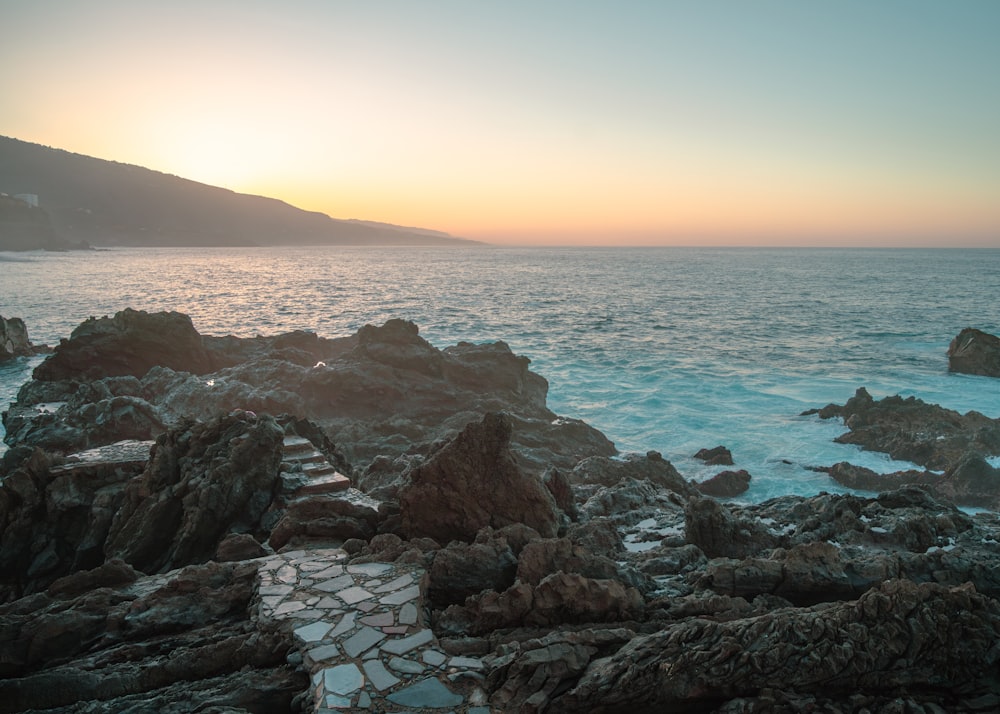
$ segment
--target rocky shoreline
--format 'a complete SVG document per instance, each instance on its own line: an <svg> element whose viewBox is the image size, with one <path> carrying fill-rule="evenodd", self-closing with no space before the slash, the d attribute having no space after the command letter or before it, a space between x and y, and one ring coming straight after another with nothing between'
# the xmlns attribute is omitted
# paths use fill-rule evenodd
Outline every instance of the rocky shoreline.
<svg viewBox="0 0 1000 714"><path fill-rule="evenodd" d="M395 320L337 340L302 332L248 339L201 336L184 314L129 311L86 321L40 365L3 417L8 448L0 470L0 712L561 712L891 712L996 711L1000 706L1000 516L1000 476L989 460L1000 453L1000 421L893 396L876 402L863 388L843 405L829 405L801 418L840 418L848 430L839 440L911 460L926 470L880 476L843 463L827 470L837 481L873 494L785 497L750 506L720 500L746 489L749 473L723 470L712 483L692 484L656 452L621 456L598 430L546 408L547 383L503 343L433 348L411 323ZM988 339L962 331L951 350L965 356ZM719 446L697 457L723 468L733 459ZM992 509L972 516L954 504Z"/></svg>

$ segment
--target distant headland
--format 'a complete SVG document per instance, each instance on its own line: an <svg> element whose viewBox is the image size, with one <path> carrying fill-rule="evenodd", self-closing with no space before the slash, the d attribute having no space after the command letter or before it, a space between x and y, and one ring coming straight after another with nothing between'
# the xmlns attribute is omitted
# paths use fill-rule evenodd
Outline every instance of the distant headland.
<svg viewBox="0 0 1000 714"><path fill-rule="evenodd" d="M458 238L436 231L358 220L339 220L322 213L306 211L275 199L238 193L133 165L99 159L0 136L0 250L64 250L97 246L179 246L202 247L233 246L353 245L479 246L479 242Z"/></svg>

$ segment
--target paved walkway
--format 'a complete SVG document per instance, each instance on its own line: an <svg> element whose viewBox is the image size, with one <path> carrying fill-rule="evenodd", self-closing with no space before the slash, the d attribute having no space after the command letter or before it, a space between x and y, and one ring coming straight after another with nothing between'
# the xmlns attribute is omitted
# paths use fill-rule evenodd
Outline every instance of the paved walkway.
<svg viewBox="0 0 1000 714"><path fill-rule="evenodd" d="M341 549L298 550L274 556L264 561L259 571L259 619L291 627L305 665L311 674L316 714L348 710L387 712L426 710L487 714L491 711L481 686L483 663L477 658L448 656L439 647L433 632L427 627L424 603L425 573L418 565L378 563L346 564L347 556Z"/></svg>

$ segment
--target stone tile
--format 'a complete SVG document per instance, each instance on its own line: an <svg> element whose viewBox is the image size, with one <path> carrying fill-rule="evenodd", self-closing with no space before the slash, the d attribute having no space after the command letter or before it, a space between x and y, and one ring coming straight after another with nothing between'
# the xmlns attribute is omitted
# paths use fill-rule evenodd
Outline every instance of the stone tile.
<svg viewBox="0 0 1000 714"><path fill-rule="evenodd" d="M350 605L372 598L373 594L363 588L358 586L354 586L337 592L337 596L345 602Z"/></svg>
<svg viewBox="0 0 1000 714"><path fill-rule="evenodd" d="M328 644L312 648L305 653L307 658L312 660L313 663L321 663L339 656L341 651L338 646L334 644Z"/></svg>
<svg viewBox="0 0 1000 714"><path fill-rule="evenodd" d="M358 698L357 707L361 709L370 709L372 702L371 698L367 692L362 691ZM485 713L489 714L489 712Z"/></svg>
<svg viewBox="0 0 1000 714"><path fill-rule="evenodd" d="M395 625L393 626L386 626L381 628L383 632L389 635L404 635L411 629L407 626L403 625Z"/></svg>
<svg viewBox="0 0 1000 714"><path fill-rule="evenodd" d="M291 613L287 616L291 619L308 621L321 619L328 614L324 611L312 609L303 609Z"/></svg>
<svg viewBox="0 0 1000 714"><path fill-rule="evenodd" d="M379 598L380 602L385 605L399 605L419 598L420 594L420 589L419 585L414 585L391 594Z"/></svg>
<svg viewBox="0 0 1000 714"><path fill-rule="evenodd" d="M277 616L283 615L307 608L304 602L293 600L285 603L277 607L273 613Z"/></svg>
<svg viewBox="0 0 1000 714"><path fill-rule="evenodd" d="M370 577L376 577L394 569L394 565L383 563L364 563L360 564L347 565L347 569L349 573L361 574Z"/></svg>
<svg viewBox="0 0 1000 714"><path fill-rule="evenodd" d="M363 687L365 682L364 676L355 664L349 663L324 669L323 679L326 690L332 693L342 695L349 695Z"/></svg>
<svg viewBox="0 0 1000 714"><path fill-rule="evenodd" d="M335 598L329 596L325 596L317 602L316 607L323 609L339 609L342 602Z"/></svg>
<svg viewBox="0 0 1000 714"><path fill-rule="evenodd" d="M412 603L406 603L399 609L398 618L399 623L405 625L413 625L417 624L419 616L419 611L416 605Z"/></svg>
<svg viewBox="0 0 1000 714"><path fill-rule="evenodd" d="M421 674L425 672L426 666L418 662L396 656L393 656L388 663L389 667L399 672L407 674Z"/></svg>
<svg viewBox="0 0 1000 714"><path fill-rule="evenodd" d="M374 688L380 691L387 689L397 684L401 681L387 670L380 660L374 659L363 663L364 670L370 682Z"/></svg>
<svg viewBox="0 0 1000 714"><path fill-rule="evenodd" d="M290 585L267 585L259 588L258 592L260 596L285 596L291 593L295 589Z"/></svg>
<svg viewBox="0 0 1000 714"><path fill-rule="evenodd" d="M324 563L317 563L318 568L322 568L320 572L311 573L311 577L318 579L316 580L333 578L344 574L344 565L334 565L323 568Z"/></svg>
<svg viewBox="0 0 1000 714"><path fill-rule="evenodd" d="M409 574L405 574L375 589L376 593L384 593L396 591L413 583L413 577ZM372 586L370 582L368 586Z"/></svg>
<svg viewBox="0 0 1000 714"><path fill-rule="evenodd" d="M326 705L328 708L339 709L349 709L352 705L352 698L343 696L342 695L328 694L325 698Z"/></svg>
<svg viewBox="0 0 1000 714"><path fill-rule="evenodd" d="M431 629L424 629L413 635L400 639L392 640L381 646L382 651L392 654L401 655L415 648L428 643L434 640L434 635Z"/></svg>
<svg viewBox="0 0 1000 714"><path fill-rule="evenodd" d="M294 635L305 643L317 642L323 639L331 629L331 625L327 622L320 621L299 627L294 630Z"/></svg>
<svg viewBox="0 0 1000 714"><path fill-rule="evenodd" d="M383 627L395 625L395 619L393 613L388 612L362 617L360 621L363 624L375 627Z"/></svg>
<svg viewBox="0 0 1000 714"><path fill-rule="evenodd" d="M299 571L313 573L316 571L328 568L327 564L321 561L308 561L310 562L305 562L298 566ZM323 576L327 578L332 576Z"/></svg>
<svg viewBox="0 0 1000 714"><path fill-rule="evenodd" d="M456 707L462 704L464 700L462 696L454 693L436 678L426 678L393 693L387 697L389 701L400 706L411 707L438 708L445 708Z"/></svg>
<svg viewBox="0 0 1000 714"><path fill-rule="evenodd" d="M283 583L288 584L295 584L299 577L298 570L293 566L289 565L285 565L278 570L276 574L276 578Z"/></svg>
<svg viewBox="0 0 1000 714"><path fill-rule="evenodd" d="M461 656L452 657L448 664L449 667L477 670L483 669L484 665L481 659Z"/></svg>
<svg viewBox="0 0 1000 714"><path fill-rule="evenodd" d="M356 613L352 612L349 612L343 616L338 624L330 631L329 636L332 638L338 638L355 628L355 621Z"/></svg>
<svg viewBox="0 0 1000 714"><path fill-rule="evenodd" d="M422 660L429 665L437 667L443 664L447 660L447 655L435 649L428 649L422 652Z"/></svg>
<svg viewBox="0 0 1000 714"><path fill-rule="evenodd" d="M260 599L263 605L271 609L275 608L284 600L284 596L273 595L269 596L265 596Z"/></svg>
<svg viewBox="0 0 1000 714"><path fill-rule="evenodd" d="M325 592L336 592L343 589L351 587L354 583L354 579L348 573L335 578L313 585L313 589Z"/></svg>
<svg viewBox="0 0 1000 714"><path fill-rule="evenodd" d="M365 613L371 612L373 610L378 607L377 603L370 601L366 601L364 602L360 602L355 605L355 609Z"/></svg>
<svg viewBox="0 0 1000 714"><path fill-rule="evenodd" d="M368 627L362 627L359 631L347 639L343 641L342 646L346 654L350 657L356 657L369 649L377 643L384 639L387 636L379 630Z"/></svg>

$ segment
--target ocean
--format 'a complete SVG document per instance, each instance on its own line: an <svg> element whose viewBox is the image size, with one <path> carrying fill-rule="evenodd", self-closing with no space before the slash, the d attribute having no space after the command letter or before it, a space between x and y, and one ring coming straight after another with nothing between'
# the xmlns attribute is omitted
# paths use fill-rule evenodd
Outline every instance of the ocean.
<svg viewBox="0 0 1000 714"><path fill-rule="evenodd" d="M686 476L700 480L719 470L691 458L701 448L725 445L734 453L735 466L752 474L751 488L742 499L753 503L778 495L844 491L826 476L808 469L847 460L883 472L913 466L832 442L845 428L838 421L799 416L805 410L845 401L862 385L877 398L892 394L911 395L949 408L1000 417L1000 380L947 373L948 342L965 326L1000 334L1000 250L635 248L304 248L120 249L93 252L0 254L0 315L25 319L32 342L55 344L88 316L110 315L124 308L185 311L202 334L251 336L303 329L331 338L395 317L413 320L433 346L502 340L550 382L549 407L559 414L583 419L608 435L622 452L657 450ZM0 407L12 400L37 358L0 366Z"/></svg>

